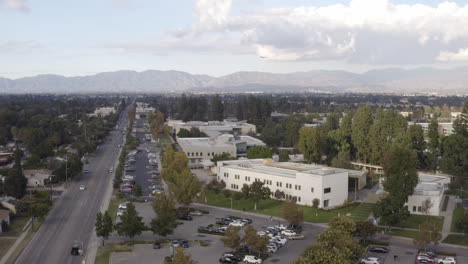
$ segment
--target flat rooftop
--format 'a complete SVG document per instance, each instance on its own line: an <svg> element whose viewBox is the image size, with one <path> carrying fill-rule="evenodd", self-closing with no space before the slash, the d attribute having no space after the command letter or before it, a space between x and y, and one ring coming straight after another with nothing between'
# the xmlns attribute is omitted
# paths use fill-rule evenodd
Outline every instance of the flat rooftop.
<svg viewBox="0 0 468 264"><path fill-rule="evenodd" d="M216 146L221 147L229 147L234 145L229 143L224 143L218 142L211 138L204 137L202 138L178 138L178 140L177 141L182 148L185 146L188 147L207 147L211 146L212 147Z"/></svg>

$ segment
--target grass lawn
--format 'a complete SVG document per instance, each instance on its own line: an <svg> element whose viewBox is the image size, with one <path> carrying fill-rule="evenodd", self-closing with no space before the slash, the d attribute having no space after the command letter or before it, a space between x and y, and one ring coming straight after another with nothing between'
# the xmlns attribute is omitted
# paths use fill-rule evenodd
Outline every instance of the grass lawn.
<svg viewBox="0 0 468 264"><path fill-rule="evenodd" d="M457 229L456 224L459 220L463 219L464 215L464 211L459 202L453 212L451 227L450 231L453 232L462 232L462 230Z"/></svg>
<svg viewBox="0 0 468 264"><path fill-rule="evenodd" d="M172 142L169 136L165 135L158 135L159 142L162 144L168 144L172 143Z"/></svg>
<svg viewBox="0 0 468 264"><path fill-rule="evenodd" d="M419 229L419 225L422 223L429 217L431 220L436 221L439 230L441 230L443 225L444 217L431 216L415 215L410 215L406 220L394 226L397 226L395 227L408 228Z"/></svg>
<svg viewBox="0 0 468 264"><path fill-rule="evenodd" d="M419 231L405 230L392 229L392 231L388 231L384 233L389 235L396 236L397 236L409 238L416 239L418 235ZM384 230L383 228L379 228L379 230Z"/></svg>
<svg viewBox="0 0 468 264"><path fill-rule="evenodd" d="M114 224L115 224L116 216L118 209L119 204L120 204L126 201L125 199L121 199L117 197L113 197L110 201L109 205L108 210L107 210L112 219Z"/></svg>
<svg viewBox="0 0 468 264"><path fill-rule="evenodd" d="M16 239L17 238L10 238L0 237L0 258L2 258L13 244L15 243Z"/></svg>
<svg viewBox="0 0 468 264"><path fill-rule="evenodd" d="M456 235L450 234L452 235L449 235L441 242L446 243L453 244L457 245L468 246L468 235L462 236L464 235Z"/></svg>
<svg viewBox="0 0 468 264"><path fill-rule="evenodd" d="M373 208L374 204L354 204L344 208L329 210L323 210L305 206L301 206L304 212L304 221L318 223L327 223L332 218L339 215L349 215L354 220L366 220ZM257 213L281 217L282 215L282 201L270 199L260 201L257 205ZM226 197L222 192L217 194L212 191L207 191L207 201L209 205L227 208L231 208L231 199ZM254 212L254 202L248 199L240 199L238 200L232 199L232 208L238 210L244 210ZM198 202L204 203L204 198L200 197Z"/></svg>
<svg viewBox="0 0 468 264"><path fill-rule="evenodd" d="M99 247L97 253L95 261L95 264L109 264L110 254L113 252L131 252L132 250L133 245L121 244L106 244L105 246L101 247Z"/></svg>
<svg viewBox="0 0 468 264"><path fill-rule="evenodd" d="M22 232L24 227L28 221L29 219L29 217L22 216L18 216L13 218L12 219L9 231L2 234L0 237L2 236L9 237L19 236Z"/></svg>

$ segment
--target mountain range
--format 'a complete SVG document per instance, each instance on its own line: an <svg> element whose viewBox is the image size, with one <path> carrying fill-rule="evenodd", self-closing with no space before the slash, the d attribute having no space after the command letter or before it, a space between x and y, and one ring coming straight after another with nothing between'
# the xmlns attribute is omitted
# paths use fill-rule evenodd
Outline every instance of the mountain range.
<svg viewBox="0 0 468 264"><path fill-rule="evenodd" d="M129 71L106 72L87 76L68 77L57 75L41 75L16 79L0 78L0 93L117 93L122 92L129 93L199 92L221 93L226 92L335 92L388 93L430 93L468 95L468 67L447 70L428 68L420 68L409 70L395 68L372 70L361 74L344 71L333 71L319 70L303 72L285 73L250 72L238 72L218 77L214 77L207 75L198 75L177 71L166 71L150 70L141 72Z"/></svg>

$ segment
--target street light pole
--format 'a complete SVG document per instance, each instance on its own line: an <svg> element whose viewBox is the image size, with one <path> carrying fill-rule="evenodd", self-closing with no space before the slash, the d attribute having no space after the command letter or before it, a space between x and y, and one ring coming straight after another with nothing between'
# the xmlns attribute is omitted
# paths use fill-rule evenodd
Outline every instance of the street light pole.
<svg viewBox="0 0 468 264"><path fill-rule="evenodd" d="M66 154L66 182L68 182L68 154Z"/></svg>

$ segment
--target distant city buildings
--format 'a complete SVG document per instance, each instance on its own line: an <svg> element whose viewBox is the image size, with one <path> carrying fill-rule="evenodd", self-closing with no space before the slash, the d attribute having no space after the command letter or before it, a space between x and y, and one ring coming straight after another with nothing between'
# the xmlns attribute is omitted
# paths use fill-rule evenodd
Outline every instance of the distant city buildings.
<svg viewBox="0 0 468 264"><path fill-rule="evenodd" d="M266 186L272 191L272 198L275 198L275 191L284 192L284 199L291 199L296 200L298 204L312 206L316 199L319 208L332 208L340 206L348 200L348 187L354 185L358 188L362 188L366 183L366 173L362 171L348 170L328 167L324 166L287 162L276 162L270 159L243 159L241 160L219 161L217 167L217 176L219 181L223 180L226 184L226 189L240 192L244 184L249 185L256 181L264 182Z"/></svg>
<svg viewBox="0 0 468 264"><path fill-rule="evenodd" d="M137 104L135 114L136 119L142 119L146 118L149 113L153 113L155 112L155 108L153 107L149 107L149 105L148 103L138 102L137 101L136 106Z"/></svg>
<svg viewBox="0 0 468 264"><path fill-rule="evenodd" d="M95 109L94 113L90 114L87 115L90 117L95 117L99 116L103 117L107 116L116 112L115 108L113 107L100 107Z"/></svg>

